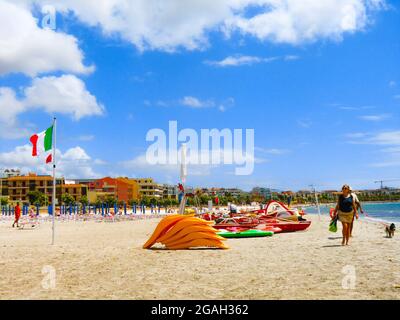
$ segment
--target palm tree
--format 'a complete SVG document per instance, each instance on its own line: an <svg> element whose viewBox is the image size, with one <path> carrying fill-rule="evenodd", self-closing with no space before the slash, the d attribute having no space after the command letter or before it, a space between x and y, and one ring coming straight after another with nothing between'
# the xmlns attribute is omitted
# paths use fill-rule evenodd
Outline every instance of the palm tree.
<svg viewBox="0 0 400 320"><path fill-rule="evenodd" d="M80 203L85 206L87 206L89 203L87 196L82 196L80 200Z"/></svg>

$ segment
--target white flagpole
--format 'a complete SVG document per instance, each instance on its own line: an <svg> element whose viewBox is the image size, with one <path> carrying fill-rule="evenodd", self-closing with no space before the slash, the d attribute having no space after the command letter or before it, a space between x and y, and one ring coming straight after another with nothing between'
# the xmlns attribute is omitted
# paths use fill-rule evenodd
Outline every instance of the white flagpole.
<svg viewBox="0 0 400 320"><path fill-rule="evenodd" d="M187 148L186 144L182 144L182 146L181 153L182 151L181 158L181 180L184 187L185 187L186 180L187 174L187 167L186 158Z"/></svg>
<svg viewBox="0 0 400 320"><path fill-rule="evenodd" d="M319 203L318 197L315 186L313 185L311 185L312 188L314 193L317 209L318 211L319 221L321 221L321 211Z"/></svg>
<svg viewBox="0 0 400 320"><path fill-rule="evenodd" d="M186 144L182 144L181 151L181 182L183 186L184 192L180 205L179 210L179 214L184 214L186 202L186 193L185 188L187 173L186 154L187 149L186 148Z"/></svg>
<svg viewBox="0 0 400 320"><path fill-rule="evenodd" d="M53 185L52 206L52 243L50 244L54 245L55 241L55 224L56 204L56 119L54 116L53 123L53 157L52 161L53 165Z"/></svg>

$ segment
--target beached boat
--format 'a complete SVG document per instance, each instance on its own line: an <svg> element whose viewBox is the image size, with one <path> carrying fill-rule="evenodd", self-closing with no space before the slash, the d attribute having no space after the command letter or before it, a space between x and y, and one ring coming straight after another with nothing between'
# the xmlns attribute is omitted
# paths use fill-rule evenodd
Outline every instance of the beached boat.
<svg viewBox="0 0 400 320"><path fill-rule="evenodd" d="M217 220L214 227L217 229L225 229L230 230L239 229L256 229L266 231L272 231L276 233L303 231L309 228L311 224L311 222L304 219L297 210L288 208L282 203L275 201L270 201L267 206L264 213L258 214L248 214L244 215L242 214L229 218Z"/></svg>
<svg viewBox="0 0 400 320"><path fill-rule="evenodd" d="M213 226L214 228L219 229L223 229L235 231L244 230L256 229L266 231L271 231L277 233L283 233L292 232L303 231L309 228L311 224L311 221L283 221L279 219L275 218L258 220L257 223L253 218L253 221L246 223L242 222L238 219L233 218L229 218Z"/></svg>
<svg viewBox="0 0 400 320"><path fill-rule="evenodd" d="M296 222L282 221L271 222L273 221L266 223L267 228L268 227L272 227L277 228L282 230L280 232L285 233L292 232L303 231L309 228L311 224L311 221L300 221ZM278 232L275 233L279 233L279 231Z"/></svg>
<svg viewBox="0 0 400 320"><path fill-rule="evenodd" d="M271 200L273 201L269 201L264 211L263 215L271 217L273 216L276 217L285 218L295 216L300 216L305 215L303 211L296 208L289 208L284 204L281 202Z"/></svg>
<svg viewBox="0 0 400 320"><path fill-rule="evenodd" d="M259 220L255 219L254 219L250 222L246 222L241 218L227 218L220 221L213 226L213 227L217 229L221 229L234 230L231 228L236 228L245 230L254 229L260 224Z"/></svg>
<svg viewBox="0 0 400 320"><path fill-rule="evenodd" d="M233 232L226 230L220 230L222 231L217 234L225 238L247 238L262 237L266 237L273 236L275 232L270 231L266 231L255 229L249 229L251 230L247 230L238 232Z"/></svg>

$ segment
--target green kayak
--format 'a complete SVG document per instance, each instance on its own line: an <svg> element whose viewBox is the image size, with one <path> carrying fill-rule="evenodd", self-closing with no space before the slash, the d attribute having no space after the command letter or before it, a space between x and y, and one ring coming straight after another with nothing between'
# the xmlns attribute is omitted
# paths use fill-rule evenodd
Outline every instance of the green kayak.
<svg viewBox="0 0 400 320"><path fill-rule="evenodd" d="M275 233L271 231L253 230L249 230L240 232L236 232L222 231L217 234L225 238L247 238L260 237L264 237L273 236L274 234Z"/></svg>

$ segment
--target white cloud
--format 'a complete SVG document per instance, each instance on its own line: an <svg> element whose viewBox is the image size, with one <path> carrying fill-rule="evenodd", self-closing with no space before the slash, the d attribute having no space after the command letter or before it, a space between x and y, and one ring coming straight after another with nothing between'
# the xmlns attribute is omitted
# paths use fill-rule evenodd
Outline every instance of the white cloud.
<svg viewBox="0 0 400 320"><path fill-rule="evenodd" d="M11 88L4 87L0 87L0 121L5 122L13 124L16 122L16 115L22 112L25 108L23 104L17 99L16 94Z"/></svg>
<svg viewBox="0 0 400 320"><path fill-rule="evenodd" d="M251 65L260 63L266 61L262 58L253 56L229 56L224 59L220 61L207 61L204 63L211 65L219 67L242 66L245 65Z"/></svg>
<svg viewBox="0 0 400 320"><path fill-rule="evenodd" d="M255 150L259 151L259 152L271 155L282 155L286 154L290 152L290 150L286 149L273 148L267 149L269 148L264 148L256 147Z"/></svg>
<svg viewBox="0 0 400 320"><path fill-rule="evenodd" d="M341 110L352 111L358 111L367 110L376 109L376 106L363 106L359 107L347 106L340 106L340 104L335 104L331 106L337 107Z"/></svg>
<svg viewBox="0 0 400 320"><path fill-rule="evenodd" d="M229 148L219 148L207 150L203 149L197 150L192 150L188 151L186 159L188 166L189 175L194 176L202 176L211 175L214 170L221 170L222 168L241 167L245 164L250 163L257 164L267 162L268 160L254 156L251 152L247 152L244 150L237 150ZM169 159L169 151L160 152L158 155L151 154L141 154L130 160L119 163L122 167L128 170L132 170L134 174L144 175L145 174L174 174L179 175L181 164L180 165L181 153L178 152L178 164L172 164L165 161L167 163L160 163L161 159L165 160ZM207 164L202 163L203 159L207 159Z"/></svg>
<svg viewBox="0 0 400 320"><path fill-rule="evenodd" d="M387 114L380 114L378 115L366 115L358 117L361 119L361 120L375 122L379 122L387 119L391 116Z"/></svg>
<svg viewBox="0 0 400 320"><path fill-rule="evenodd" d="M232 30L237 30L243 33L252 35L262 40L267 40L278 43L300 44L306 42L313 42L320 39L326 39L341 40L344 34L348 33L350 34L364 29L370 21L370 14L372 10L376 10L383 7L384 1L374 0L308 0L304 1L292 0L273 0L269 1L258 1L264 5L264 11L249 18L242 15L236 15L225 22L229 33Z"/></svg>
<svg viewBox="0 0 400 320"><path fill-rule="evenodd" d="M45 73L55 71L66 71L76 73L88 73L93 71L93 67L86 67L83 63L84 56L78 46L78 42L76 38L70 35L48 29L39 28L36 21L27 7L15 4L15 2L0 0L0 19L1 23L0 34L0 75L11 73L23 73L33 77L40 73Z"/></svg>
<svg viewBox="0 0 400 320"><path fill-rule="evenodd" d="M383 8L384 0L275 0L171 0L167 1L153 0L138 0L134 1L118 0L87 1L67 0L60 0L52 4L60 11L66 13L73 12L78 19L87 25L95 27L99 26L106 36L118 35L123 39L132 43L140 50L153 49L169 51L173 51L181 47L189 50L202 49L208 46L207 32L212 31L222 31L228 36L235 31L245 35L250 35L262 40L280 43L299 44L316 41L320 39L329 39L340 40L346 33L350 34L364 29L371 22L372 13ZM46 0L25 0L34 3L45 4ZM252 8L254 13L250 15L248 8Z"/></svg>
<svg viewBox="0 0 400 320"><path fill-rule="evenodd" d="M78 137L77 136L77 140L81 141L85 141L85 142L89 141L93 141L95 138L95 136L93 135L82 135Z"/></svg>
<svg viewBox="0 0 400 320"><path fill-rule="evenodd" d="M352 133L346 134L346 137L352 139L358 139L363 138L369 135L365 133L357 132L359 133Z"/></svg>
<svg viewBox="0 0 400 320"><path fill-rule="evenodd" d="M61 159L67 160L80 161L86 161L91 159L83 149L79 147L75 147L68 150L63 154Z"/></svg>
<svg viewBox="0 0 400 320"><path fill-rule="evenodd" d="M219 61L205 61L204 63L212 66L219 67L231 67L246 66L250 66L256 64L264 63L268 63L279 60L286 61L292 61L297 60L301 57L294 55L288 55L281 57L262 57L254 56L236 55L234 56L229 56Z"/></svg>
<svg viewBox="0 0 400 320"><path fill-rule="evenodd" d="M387 145L400 146L400 131L384 131L377 133L351 133L344 135L347 137L355 140L349 142L351 143L359 144L382 145Z"/></svg>
<svg viewBox="0 0 400 320"><path fill-rule="evenodd" d="M25 104L29 106L42 109L50 114L54 113L71 114L76 121L87 116L102 115L104 111L104 107L98 103L95 97L87 91L84 82L73 75L64 75L60 77L55 77L53 76L34 79L32 85L24 90L25 96Z"/></svg>
<svg viewBox="0 0 400 320"><path fill-rule="evenodd" d="M219 110L220 112L224 112L235 105L235 101L234 98L230 97L226 99L221 101L217 101L214 99L202 99L197 97L191 96L185 96L179 99L167 101L168 100L158 100L154 102L154 103L148 100L145 100L144 103L145 106L151 106L164 107L166 108L179 106L194 109L198 109L215 108Z"/></svg>
<svg viewBox="0 0 400 320"><path fill-rule="evenodd" d="M395 145L400 146L400 131L385 131L387 132L382 132L375 135L368 140L370 142L375 144L384 145Z"/></svg>
<svg viewBox="0 0 400 320"><path fill-rule="evenodd" d="M310 128L312 125L312 121L308 119L300 119L296 121L298 122L297 123L300 127L305 128Z"/></svg>
<svg viewBox="0 0 400 320"><path fill-rule="evenodd" d="M57 175L66 177L67 178L95 178L101 176L93 170L93 165L99 161L92 161L91 157L87 154L85 150L78 146L67 150L64 154L59 150L56 151L57 168ZM19 146L9 152L0 153L0 167L13 168L18 167L25 173L32 172L36 172L40 174L52 174L52 169L51 165L45 163L45 153L39 157L32 157L32 146L27 144L28 145Z"/></svg>
<svg viewBox="0 0 400 320"><path fill-rule="evenodd" d="M27 134L27 129L21 128L17 121L17 115L25 110L24 104L16 98L16 93L12 89L4 87L0 87L0 137L9 138L19 138Z"/></svg>
<svg viewBox="0 0 400 320"><path fill-rule="evenodd" d="M286 61L292 61L300 59L300 57L296 55L287 55L282 58Z"/></svg>
<svg viewBox="0 0 400 320"><path fill-rule="evenodd" d="M231 97L227 99L226 99L222 102L219 104L218 109L219 111L224 112L235 105L235 99Z"/></svg>
<svg viewBox="0 0 400 320"><path fill-rule="evenodd" d="M59 160L57 164L58 169L57 169L59 173L68 178L76 179L77 178L97 178L101 176L95 171L93 167L96 162L92 160L85 150L77 146L69 149L63 154L58 150L58 158Z"/></svg>
<svg viewBox="0 0 400 320"><path fill-rule="evenodd" d="M383 132L372 134L354 134L346 135L357 139L354 141L350 141L350 143L363 144L373 145L381 147L386 146L382 149L378 150L380 152L382 160L378 162L370 164L371 167L389 167L400 166L400 131L383 131Z"/></svg>
<svg viewBox="0 0 400 320"><path fill-rule="evenodd" d="M215 106L215 102L211 100L207 100L203 101L195 97L191 96L186 96L180 100L180 104L187 107L194 108L204 108L213 107Z"/></svg>
<svg viewBox="0 0 400 320"><path fill-rule="evenodd" d="M37 78L33 79L32 86L23 89L24 97L17 97L13 89L6 87L0 87L0 138L18 138L28 135L28 130L21 125L18 120L19 115L29 110L31 111L35 109L42 110L51 114L58 113L70 115L76 120L90 116L103 114L104 110L103 106L97 102L96 98L88 92L83 81L72 75L66 75L59 77L51 77Z"/></svg>

